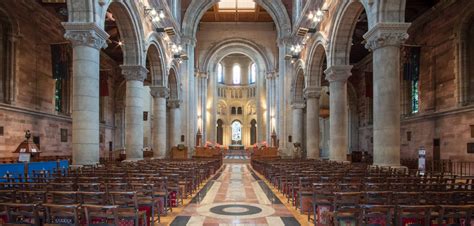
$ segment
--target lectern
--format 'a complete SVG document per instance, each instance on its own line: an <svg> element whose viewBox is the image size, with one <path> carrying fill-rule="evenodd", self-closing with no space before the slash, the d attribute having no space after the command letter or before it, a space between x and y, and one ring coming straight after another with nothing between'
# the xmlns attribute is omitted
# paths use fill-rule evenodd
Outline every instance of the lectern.
<svg viewBox="0 0 474 226"><path fill-rule="evenodd" d="M19 162L27 162L34 161L38 159L39 159L41 151L40 150L34 142L30 140L31 136L31 134L29 130L28 129L25 133L25 140L19 144L15 151L12 153L19 153Z"/></svg>

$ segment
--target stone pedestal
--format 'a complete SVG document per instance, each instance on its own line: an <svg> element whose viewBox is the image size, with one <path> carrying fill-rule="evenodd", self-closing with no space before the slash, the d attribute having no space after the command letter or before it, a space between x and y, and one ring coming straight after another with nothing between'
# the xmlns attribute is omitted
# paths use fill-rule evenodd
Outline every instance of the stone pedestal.
<svg viewBox="0 0 474 226"><path fill-rule="evenodd" d="M363 36L367 41L366 48L373 50L373 90L374 96L373 100L374 112L373 120L374 136L374 164L381 166L400 166L400 59L400 44L404 42L408 37L407 30L410 24L406 23L378 23Z"/></svg>
<svg viewBox="0 0 474 226"><path fill-rule="evenodd" d="M169 89L166 87L159 86L161 87L154 86L156 87L150 87L151 93L153 97L153 113L154 117L152 134L153 148L153 158L166 158L166 140L167 142L166 131L167 126L166 119L166 99L169 94Z"/></svg>
<svg viewBox="0 0 474 226"><path fill-rule="evenodd" d="M140 65L121 65L122 73L126 79L125 124L126 159L129 160L136 160L143 159L143 103L142 96L143 82L146 77L148 70L144 67Z"/></svg>
<svg viewBox="0 0 474 226"><path fill-rule="evenodd" d="M319 101L321 90L320 88L313 87L309 87L304 90L304 94L306 98L306 105L307 109L306 114L307 122L306 131L307 136L306 141L307 159L319 159L320 157L319 142L320 144L320 136L319 113L320 110L319 105Z"/></svg>
<svg viewBox="0 0 474 226"><path fill-rule="evenodd" d="M97 164L99 161L99 97L99 79L100 49L106 47L107 33L93 23L62 23L66 31L65 38L71 41L73 46L73 65L72 110L72 145L73 165L86 165Z"/></svg>
<svg viewBox="0 0 474 226"><path fill-rule="evenodd" d="M170 146L172 147L176 146L181 143L181 117L180 104L180 100L169 100L168 102L168 106L170 109L170 122L169 133L170 137L169 138L170 142Z"/></svg>
<svg viewBox="0 0 474 226"><path fill-rule="evenodd" d="M346 161L346 156L348 149L348 135L347 133L348 123L347 80L351 74L352 65L337 65L336 66L332 66L325 71L326 77L329 82L330 100L330 112L329 116L330 132L330 160L337 161Z"/></svg>

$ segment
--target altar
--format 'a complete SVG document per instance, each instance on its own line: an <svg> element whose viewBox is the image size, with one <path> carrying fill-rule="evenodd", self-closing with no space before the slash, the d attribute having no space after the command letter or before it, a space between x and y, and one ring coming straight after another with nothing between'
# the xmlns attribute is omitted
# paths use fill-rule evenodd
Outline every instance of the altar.
<svg viewBox="0 0 474 226"><path fill-rule="evenodd" d="M232 144L230 145L229 146L229 151L234 150L244 150L244 146L239 144Z"/></svg>

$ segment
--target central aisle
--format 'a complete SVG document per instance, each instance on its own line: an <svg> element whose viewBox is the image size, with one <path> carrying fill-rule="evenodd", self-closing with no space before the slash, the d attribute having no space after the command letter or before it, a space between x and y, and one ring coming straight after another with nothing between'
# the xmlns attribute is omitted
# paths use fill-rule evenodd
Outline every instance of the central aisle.
<svg viewBox="0 0 474 226"><path fill-rule="evenodd" d="M248 165L244 164L226 164L222 173L215 180L211 180L205 187L180 214L175 219L171 225L210 225L214 226L231 225L268 225L275 226L286 225L291 226L300 224L280 201L272 192L264 182L251 172Z"/></svg>

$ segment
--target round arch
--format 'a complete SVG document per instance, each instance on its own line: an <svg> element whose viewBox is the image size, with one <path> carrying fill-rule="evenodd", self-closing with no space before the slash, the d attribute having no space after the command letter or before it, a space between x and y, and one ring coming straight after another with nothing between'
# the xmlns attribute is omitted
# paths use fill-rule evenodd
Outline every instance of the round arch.
<svg viewBox="0 0 474 226"><path fill-rule="evenodd" d="M309 53L308 61L307 66L307 83L306 83L308 87L321 87L321 78L323 78L324 70L325 70L324 65L327 64L327 60L326 41L319 39L313 44Z"/></svg>
<svg viewBox="0 0 474 226"><path fill-rule="evenodd" d="M168 61L167 60L166 50L164 48L165 44L163 43L161 38L159 37L158 36L156 32L152 32L148 35L146 48L147 50L147 54L149 50L150 52L150 48L154 48L157 52L156 56L159 60L159 62L154 61L156 62L155 66L159 65L159 68L156 68L156 70L160 70L162 72L157 74L157 76L153 77L152 80L152 84L155 85L162 86L166 86L167 82L167 70L166 66Z"/></svg>
<svg viewBox="0 0 474 226"><path fill-rule="evenodd" d="M169 70L168 79L168 87L170 92L169 97L170 100L178 100L179 98L179 94L178 77L176 71L177 70L173 67Z"/></svg>
<svg viewBox="0 0 474 226"><path fill-rule="evenodd" d="M364 11L364 6L361 2L357 1L350 1L341 6L340 10L337 15L332 27L331 38L330 37L331 42L329 46L329 52L327 60L328 65L349 65L349 61L351 46L352 37L359 15Z"/></svg>
<svg viewBox="0 0 474 226"><path fill-rule="evenodd" d="M248 56L251 60L257 64L258 71L270 71L273 66L271 61L272 55L261 48L255 43L249 40L243 39L235 39L231 39L225 40L217 44L213 47L204 55L202 63L199 67L201 68L201 71L216 71L216 68L212 68L212 66L217 67L217 63L219 62L226 56L233 53L240 53ZM263 64L265 68L261 68Z"/></svg>
<svg viewBox="0 0 474 226"><path fill-rule="evenodd" d="M298 67L300 68L297 68L295 80L293 82L293 86L292 101L295 102L303 102L304 100L305 79L304 71L302 67Z"/></svg>
<svg viewBox="0 0 474 226"><path fill-rule="evenodd" d="M163 70L163 62L161 57L159 53L158 47L154 44L152 44L148 46L147 51L147 68L150 73L151 77L150 79L152 85L156 85L159 86L164 84L163 77L164 79Z"/></svg>
<svg viewBox="0 0 474 226"><path fill-rule="evenodd" d="M457 55L458 59L456 62L458 62L457 84L458 88L457 98L460 105L467 105L473 102L474 100L470 98L470 91L474 88L470 84L470 79L469 68L471 65L469 61L474 57L474 53L469 52L472 44L473 46L472 40L470 44L469 30L471 26L474 26L474 9L471 7L465 7L467 8L463 11L458 23L459 25L455 29L458 34L456 35L457 39L458 46L459 46Z"/></svg>
<svg viewBox="0 0 474 226"><path fill-rule="evenodd" d="M219 2L219 0L201 0L197 1L192 1L185 13L182 26L183 34L188 37L193 39L196 37L196 33L198 25L202 17L206 11ZM277 30L279 38L286 37L291 31L291 21L285 7L281 1L267 0L256 0L255 2L263 8L269 13L276 25Z"/></svg>

